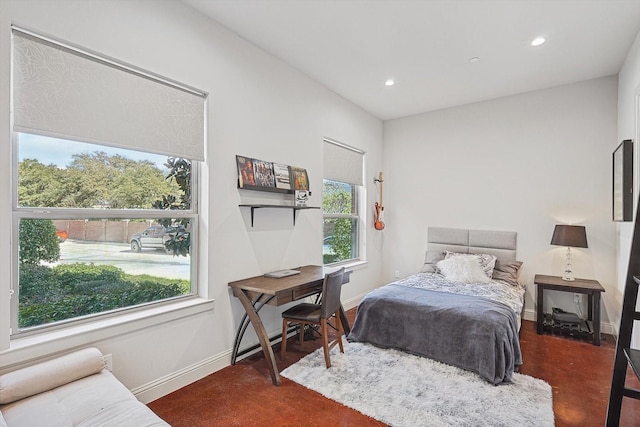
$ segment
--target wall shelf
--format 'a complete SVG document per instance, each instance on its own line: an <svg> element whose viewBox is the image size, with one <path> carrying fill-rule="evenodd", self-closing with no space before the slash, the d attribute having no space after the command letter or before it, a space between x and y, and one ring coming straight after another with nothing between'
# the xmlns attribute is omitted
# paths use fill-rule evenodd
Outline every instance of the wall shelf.
<svg viewBox="0 0 640 427"><path fill-rule="evenodd" d="M251 226L254 227L254 213L256 209L266 208L273 209L292 209L293 213L293 224L295 227L296 217L296 212L300 210L315 209L320 209L319 207L301 206L281 205L259 204L240 204L239 207L247 207L251 209Z"/></svg>
<svg viewBox="0 0 640 427"><path fill-rule="evenodd" d="M287 189L272 187L258 186L250 185L246 185L240 186L240 182L238 179L237 188L243 190L251 190L256 191L276 193L287 194L293 194L296 192L291 189Z"/></svg>

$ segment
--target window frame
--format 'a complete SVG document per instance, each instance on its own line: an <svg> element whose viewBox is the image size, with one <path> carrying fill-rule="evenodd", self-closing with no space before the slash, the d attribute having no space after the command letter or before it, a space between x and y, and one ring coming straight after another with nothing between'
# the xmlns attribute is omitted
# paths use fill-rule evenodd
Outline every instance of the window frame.
<svg viewBox="0 0 640 427"><path fill-rule="evenodd" d="M208 256L207 240L200 234L206 226L208 214L208 183L200 180L209 176L206 155L208 104L208 93L175 80L154 73L79 45L11 24L11 75L9 92L10 100L9 188L10 194L9 223L12 228L9 234L8 258L10 295L19 289L19 221L23 218L45 218L56 219L85 218L82 210L62 208L32 208L18 207L18 165L17 136L19 132L105 145L191 160L191 205L189 211L139 210L99 210L100 215L88 214L88 218L143 218L156 219L164 217L179 218L187 216L191 223L190 270L190 294L140 305L48 324L18 331L18 294L13 294L9 299L7 319L10 327L7 341L2 343L0 350L17 350L36 347L41 344L54 340L59 347L64 340L70 346L76 346L87 340L78 341L79 337L89 332L93 338L99 335L103 337L111 336L143 328L162 319L171 320L212 309L214 301L207 286ZM188 150L184 150L172 141L167 145L156 147L156 142L141 149L128 141L118 141L122 144L110 144L118 139L78 133L66 130L56 134L56 127L20 125L16 128L16 106L15 47L14 40L16 32L39 43L51 44L87 59L99 62L108 67L200 97L203 104L201 121L189 122L188 130L193 129L193 123L201 124L202 128ZM197 113L195 117L200 117L200 107L190 110ZM92 105L100 100L93 98L87 101ZM192 102L179 97L186 105Z"/></svg>
<svg viewBox="0 0 640 427"><path fill-rule="evenodd" d="M356 206L352 213L348 214L343 214L325 213L323 208L322 214L323 220L323 228L325 219L348 219L355 220L356 240L355 246L357 251L356 257L327 264L322 265L334 267L333 266L362 264L366 262L366 225L367 221L366 212L366 189L364 185L350 183L331 178L326 178L323 173L323 188L322 199L324 204L324 180L343 183L352 186L355 192L354 198ZM323 138L323 144L332 144L347 150L352 151L361 155L362 167L363 175L365 172L365 152L356 148L328 138ZM323 230L323 240L325 238ZM328 161L325 157L324 161Z"/></svg>
<svg viewBox="0 0 640 427"><path fill-rule="evenodd" d="M199 244L200 194L200 162L189 159L191 163L191 201L189 210L128 209L67 208L25 207L19 206L18 191L19 167L19 132L11 131L11 181L12 201L11 222L12 226L11 237L10 330L10 339L14 339L85 324L147 310L198 297L199 257L198 248ZM18 325L19 313L19 267L19 223L21 219L125 219L130 218L155 220L161 218L189 218L191 230L190 251L190 286L189 293L170 298L83 316L32 327L21 331ZM133 150L144 153L155 154L148 151Z"/></svg>
<svg viewBox="0 0 640 427"><path fill-rule="evenodd" d="M362 199L363 191L362 186L348 183L343 183L354 186L356 203L355 213L347 214L333 214L322 212L322 222L327 219L348 219L355 220L355 226L356 234L355 239L356 241L354 246L357 252L356 257L325 264L323 259L323 265L328 266L337 266L343 264L351 264L365 261L364 252L362 218ZM341 182L343 181L328 180L335 182ZM322 196L324 200L324 190Z"/></svg>

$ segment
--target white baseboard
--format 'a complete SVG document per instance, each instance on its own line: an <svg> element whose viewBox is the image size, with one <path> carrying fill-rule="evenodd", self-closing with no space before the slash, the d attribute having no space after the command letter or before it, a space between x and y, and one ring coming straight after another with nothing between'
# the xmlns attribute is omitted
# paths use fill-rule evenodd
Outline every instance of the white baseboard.
<svg viewBox="0 0 640 427"><path fill-rule="evenodd" d="M536 318L536 314L535 310L525 309L522 313L521 319L523 320L534 321L535 323Z"/></svg>
<svg viewBox="0 0 640 427"><path fill-rule="evenodd" d="M371 291L367 291L367 292L344 301L343 302L343 306L345 310L348 310L355 307L359 304L366 294L367 294Z"/></svg>
<svg viewBox="0 0 640 427"><path fill-rule="evenodd" d="M166 395L226 367L231 365L231 348L229 350L167 375L131 390L138 400L146 404ZM342 302L346 311L358 305L366 293ZM258 344L258 340L244 344L243 348L248 348ZM242 356L245 357L262 350L258 347L252 351ZM279 329L270 332L269 336L275 335L281 331ZM275 340L273 343L279 342L279 340Z"/></svg>
<svg viewBox="0 0 640 427"><path fill-rule="evenodd" d="M146 404L177 390L230 365L231 361L231 350L229 350L177 371L131 390L138 400Z"/></svg>

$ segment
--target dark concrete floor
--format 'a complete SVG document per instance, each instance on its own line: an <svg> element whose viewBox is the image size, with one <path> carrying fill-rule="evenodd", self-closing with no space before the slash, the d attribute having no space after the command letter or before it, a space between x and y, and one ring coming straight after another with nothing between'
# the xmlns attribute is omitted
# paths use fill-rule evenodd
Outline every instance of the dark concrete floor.
<svg viewBox="0 0 640 427"><path fill-rule="evenodd" d="M221 426L266 426L270 427L291 426L384 426L384 424L328 399L285 378L279 388L272 385L266 362L260 352L149 404L150 408L174 427ZM543 379L552 386L556 427L578 427L603 426L605 422L615 349L613 336L603 335L602 345L597 347L586 341L550 335L537 335L534 322L523 321L520 337L524 363L520 368L521 373ZM274 346L278 368L283 370L320 346L320 340L307 341L301 346L296 335L288 340L286 360L279 358L279 345ZM640 426L640 401L624 398L620 426ZM347 312L351 325L355 316L355 308ZM639 387L634 375L630 374L631 385Z"/></svg>

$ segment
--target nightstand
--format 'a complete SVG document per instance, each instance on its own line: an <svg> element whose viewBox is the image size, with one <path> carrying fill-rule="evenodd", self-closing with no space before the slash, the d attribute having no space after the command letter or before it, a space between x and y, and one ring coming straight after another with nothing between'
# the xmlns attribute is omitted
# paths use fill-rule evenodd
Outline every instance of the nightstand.
<svg viewBox="0 0 640 427"><path fill-rule="evenodd" d="M535 275L534 282L537 286L537 334L543 334L545 325L545 314L543 308L543 297L545 289L565 292L585 294L588 296L588 320L592 325L592 339L594 345L600 346L600 324L601 320L600 313L600 307L601 293L606 291L597 280L579 279L577 278L573 281L566 281L557 276L539 275Z"/></svg>

